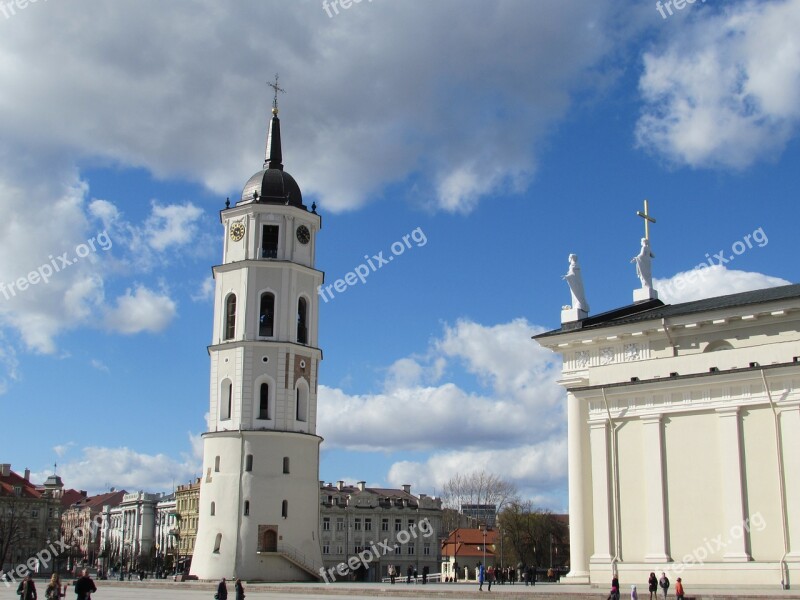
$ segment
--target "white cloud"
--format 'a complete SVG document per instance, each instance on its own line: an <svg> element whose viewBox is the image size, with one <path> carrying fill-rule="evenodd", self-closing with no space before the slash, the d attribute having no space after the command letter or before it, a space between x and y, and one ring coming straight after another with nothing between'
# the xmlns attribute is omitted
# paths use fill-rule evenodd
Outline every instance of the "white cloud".
<svg viewBox="0 0 800 600"><path fill-rule="evenodd" d="M787 285L791 282L779 278L759 273L736 270L730 270L720 264L715 266L678 273L670 278L664 279L655 278L653 284L663 302L673 304L742 292Z"/></svg>
<svg viewBox="0 0 800 600"><path fill-rule="evenodd" d="M97 359L92 359L89 364L94 368L102 372L106 373L110 373L110 368L101 361Z"/></svg>
<svg viewBox="0 0 800 600"><path fill-rule="evenodd" d="M163 206L154 201L152 205L152 213L145 224L145 231L147 232L148 244L157 251L161 252L171 247L179 247L197 240L197 221L203 214L203 210L190 203L180 205L176 204Z"/></svg>
<svg viewBox="0 0 800 600"><path fill-rule="evenodd" d="M395 463L387 477L392 484L410 483L427 488L440 487L459 468L496 468L513 479L532 496L545 495L544 483L561 485L566 474L563 444L566 434L563 392L555 382L560 374L560 358L535 343L530 337L544 330L521 318L508 323L488 327L465 319L445 328L442 335L431 343L424 354L400 359L389 368L384 393L350 396L341 390L320 386L318 428L325 439L324 448L343 448L359 451L373 451L390 448L394 451L412 450L430 453L427 461ZM463 388L475 377L477 391ZM452 377L465 382L459 385L444 379Z"/></svg>
<svg viewBox="0 0 800 600"><path fill-rule="evenodd" d="M212 299L215 288L215 282L213 277L209 276L203 280L195 294L191 295L192 302L204 302Z"/></svg>
<svg viewBox="0 0 800 600"><path fill-rule="evenodd" d="M71 441L64 444L57 445L53 447L53 450L59 458L63 456L69 452L76 444Z"/></svg>
<svg viewBox="0 0 800 600"><path fill-rule="evenodd" d="M133 290L128 289L124 295L117 298L114 307L108 311L105 317L105 325L108 330L124 334L135 334L145 331L154 333L162 331L170 324L177 313L177 304L165 293L158 293L140 285Z"/></svg>
<svg viewBox="0 0 800 600"><path fill-rule="evenodd" d="M559 509L563 508L563 491L566 486L567 460L567 446L566 435L545 440L540 443L526 444L504 449L455 451L435 453L424 461L398 461L391 466L387 478L390 485L397 486L413 481L416 487L431 490L441 490L444 484L456 474L466 475L473 472L486 471L516 485L522 497L531 499L538 504Z"/></svg>
<svg viewBox="0 0 800 600"><path fill-rule="evenodd" d="M765 157L771 157L780 152L795 133L800 119L800 47L797 42L797 32L800 27L800 0L786 0L774 2L743 2L724 6L720 12L705 12L708 17L682 23L680 32L663 47L644 56L644 72L640 81L640 89L646 104L637 126L637 140L640 145L666 157L671 161L696 167L721 167L744 168Z"/></svg>
<svg viewBox="0 0 800 600"><path fill-rule="evenodd" d="M198 474L201 463L190 457L186 456L180 460L161 454L152 455L138 452L129 448L85 447L78 458L58 465L58 472L67 488L84 489L92 493L106 492L110 486L131 491L141 490L155 492L171 490L173 483L184 483ZM34 474L33 480L44 480L50 473L42 473Z"/></svg>
<svg viewBox="0 0 800 600"><path fill-rule="evenodd" d="M25 13L25 27L6 28L0 44L5 67L0 70L0 111L12 117L0 123L0 137L9 148L29 155L32 163L42 165L45 150L78 161L85 157L126 166L143 167L158 177L189 177L222 194L240 190L247 178L261 167L270 91L259 76L265 63L281 63L286 96L282 98L284 162L306 192L320 195L326 210L341 211L361 206L391 184L419 178L422 201L445 211L467 212L499 190L523 186L536 169L536 149L571 106L571 96L608 77L605 62L623 20L633 19L632 11L606 3L579 4L552 0L494 3L446 0L422 5L404 2L371 3L331 20L318 5L272 2L241 4L221 14L213 0L163 4L156 13L147 5L100 0L97 8L106 16L103 27L66 4L49 3L45 9ZM269 36L263 36L263 23L280 23ZM152 240L157 246L175 239L168 236ZM71 61L51 61L57 55L71 56ZM134 46L147 51L128 52Z"/></svg>
<svg viewBox="0 0 800 600"><path fill-rule="evenodd" d="M0 331L0 396L7 392L10 381L16 381L18 378L18 367L19 365L15 350L12 346L7 344L4 337Z"/></svg>

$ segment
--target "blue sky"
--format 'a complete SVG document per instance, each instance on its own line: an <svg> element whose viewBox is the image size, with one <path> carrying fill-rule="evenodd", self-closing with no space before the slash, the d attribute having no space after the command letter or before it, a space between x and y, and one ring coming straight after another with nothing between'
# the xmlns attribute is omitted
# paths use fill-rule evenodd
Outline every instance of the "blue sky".
<svg viewBox="0 0 800 600"><path fill-rule="evenodd" d="M208 406L211 266L221 259L222 232L217 213L261 165L271 96L265 82L280 71L284 164L323 217L316 262L329 284L415 230L419 241L366 280L320 306L322 362L318 431L324 438L320 479L401 485L434 494L455 473L484 468L515 482L524 496L556 511L566 508L566 422L558 359L529 338L559 325L560 308L571 300L563 276L571 252L579 255L592 313L630 303L638 280L629 259L637 253L644 226L635 214L646 197L657 220L651 231L655 276L664 300L674 302L799 281L796 255L800 98L800 0L690 4L664 19L653 3L553 1L361 2L330 17L318 2L154 2L53 0L0 14L0 281L7 285L63 256L82 259L6 299L0 287L0 459L43 480L57 460L66 485L95 492L111 486L162 492L200 472L200 439ZM680 289L672 283L719 251L729 261Z"/></svg>

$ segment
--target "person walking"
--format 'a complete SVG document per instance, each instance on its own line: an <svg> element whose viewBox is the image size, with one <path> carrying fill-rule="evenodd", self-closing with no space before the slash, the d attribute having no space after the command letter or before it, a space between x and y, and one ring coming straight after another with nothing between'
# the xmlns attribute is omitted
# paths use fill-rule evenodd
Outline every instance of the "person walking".
<svg viewBox="0 0 800 600"><path fill-rule="evenodd" d="M407 568L407 584L410 584L413 573L413 567L410 563Z"/></svg>
<svg viewBox="0 0 800 600"><path fill-rule="evenodd" d="M60 578L58 574L54 573L51 577L50 581L46 589L46 600L56 600L66 596L66 591L67 587L65 583L63 586L63 591Z"/></svg>
<svg viewBox="0 0 800 600"><path fill-rule="evenodd" d="M491 591L492 584L496 577L497 571L494 566L487 568L486 576L486 580L488 584L488 591Z"/></svg>
<svg viewBox="0 0 800 600"><path fill-rule="evenodd" d="M632 585L631 588L631 600L639 600L637 589L637 585Z"/></svg>
<svg viewBox="0 0 800 600"><path fill-rule="evenodd" d="M218 585L217 592L214 596L215 600L227 600L228 593L227 591L226 580L223 576Z"/></svg>
<svg viewBox="0 0 800 600"><path fill-rule="evenodd" d="M684 588L682 582L682 580L679 576L676 581L676 589L675 587L676 596L677 600L684 600Z"/></svg>
<svg viewBox="0 0 800 600"><path fill-rule="evenodd" d="M20 583L17 590L17 595L19 595L21 600L37 600L37 593L34 582L28 573Z"/></svg>
<svg viewBox="0 0 800 600"><path fill-rule="evenodd" d="M244 590L243 585L240 579L236 579L235 586L235 600L245 600L245 594Z"/></svg>
<svg viewBox="0 0 800 600"><path fill-rule="evenodd" d="M426 565L423 567L422 574L422 583L427 585L427 581L429 573L429 567L430 566Z"/></svg>
<svg viewBox="0 0 800 600"><path fill-rule="evenodd" d="M388 574L390 578L391 584L393 585L395 584L396 574L396 570L394 565L390 564L388 568Z"/></svg>
<svg viewBox="0 0 800 600"><path fill-rule="evenodd" d="M76 594L77 600L91 600L91 594L97 591L97 589L93 581L89 575L88 570L84 569L80 578L75 583L74 590Z"/></svg>
<svg viewBox="0 0 800 600"><path fill-rule="evenodd" d="M658 580L654 572L651 572L648 581L648 588L650 595L649 600L657 600Z"/></svg>
<svg viewBox="0 0 800 600"><path fill-rule="evenodd" d="M659 585L663 592L663 596L664 600L667 600L668 590L670 586L670 582L668 578L664 572L662 572L662 576L659 580Z"/></svg>
<svg viewBox="0 0 800 600"><path fill-rule="evenodd" d="M479 584L479 591L482 591L482 587L484 582L485 572L484 573L484 568L480 561L479 561L477 565L477 576Z"/></svg>

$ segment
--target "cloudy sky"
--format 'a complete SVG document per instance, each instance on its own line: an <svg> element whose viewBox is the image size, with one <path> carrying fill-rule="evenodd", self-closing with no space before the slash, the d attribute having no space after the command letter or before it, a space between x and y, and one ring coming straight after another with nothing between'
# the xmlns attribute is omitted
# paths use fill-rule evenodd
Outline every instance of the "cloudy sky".
<svg viewBox="0 0 800 600"><path fill-rule="evenodd" d="M401 485L435 494L453 474L483 468L514 481L525 496L556 511L566 508L566 421L557 357L537 346L530 336L556 327L570 293L562 280L569 252L579 255L593 312L629 304L638 281L629 259L638 252L643 223L634 215L646 197L657 220L651 231L655 272L664 301L675 302L798 281L797 250L800 96L800 0L698 2L662 15L652 2L381 0L323 6L320 1L41 0L0 6L0 301L0 460L42 478L57 467L68 486L95 491L111 486L167 492L199 472L200 439L208 406L208 355L212 324L211 267L221 258L222 232L217 213L261 166L271 94L266 82L280 72L284 163L324 218L316 256L329 284L415 230L418 242L366 281L321 304L322 376L318 430L325 438L320 479ZM715 265L697 277L687 276L700 263Z"/></svg>

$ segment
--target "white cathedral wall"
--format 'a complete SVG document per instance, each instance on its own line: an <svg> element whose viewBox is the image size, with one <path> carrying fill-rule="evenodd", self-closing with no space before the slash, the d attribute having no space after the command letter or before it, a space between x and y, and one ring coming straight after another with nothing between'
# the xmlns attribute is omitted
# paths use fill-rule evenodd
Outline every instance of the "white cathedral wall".
<svg viewBox="0 0 800 600"><path fill-rule="evenodd" d="M646 514L645 489L652 476L648 465L644 463L642 432L642 424L638 418L625 421L618 430L619 483L622 560L629 561L642 561L646 552Z"/></svg>

